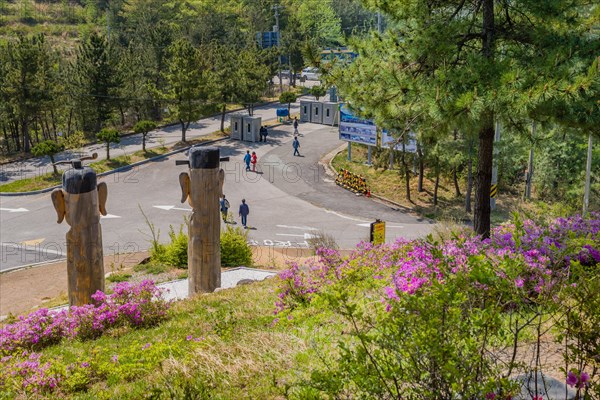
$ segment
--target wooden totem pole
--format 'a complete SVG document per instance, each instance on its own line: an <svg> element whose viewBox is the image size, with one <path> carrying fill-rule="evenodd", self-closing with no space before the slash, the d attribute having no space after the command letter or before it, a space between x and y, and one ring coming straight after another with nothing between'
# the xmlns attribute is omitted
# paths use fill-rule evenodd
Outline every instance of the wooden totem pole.
<svg viewBox="0 0 600 400"><path fill-rule="evenodd" d="M212 292L221 285L220 223L219 200L223 193L224 171L219 168L220 161L228 161L229 158L220 158L219 148L195 146L189 149L189 161L176 161L176 165L189 165L189 173L183 172L179 175L179 179L182 192L181 202L188 201L192 208L192 212L188 227L189 237L188 248L189 294Z"/></svg>
<svg viewBox="0 0 600 400"><path fill-rule="evenodd" d="M82 161L88 159L95 159L97 155L69 161L63 161L56 164L71 164L73 168L64 172L62 179L62 189L57 189L52 192L51 198L57 214L59 225L65 218L71 229L66 233L67 251L68 287L69 304L74 307L93 303L91 296L98 290L105 291L105 281L103 261L102 235L100 221L100 214L106 215L107 187L105 183L97 184L96 172L91 167L82 167Z"/></svg>

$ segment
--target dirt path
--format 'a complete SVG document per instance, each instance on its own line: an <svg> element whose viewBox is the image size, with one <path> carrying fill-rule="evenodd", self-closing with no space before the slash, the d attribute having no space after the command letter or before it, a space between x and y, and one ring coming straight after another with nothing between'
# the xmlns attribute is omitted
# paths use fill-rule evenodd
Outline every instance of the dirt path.
<svg viewBox="0 0 600 400"><path fill-rule="evenodd" d="M42 307L51 300L55 300L60 297L66 297L67 291L67 276L66 261L54 263L0 274L0 319L10 314L17 315L29 312L34 309ZM253 247L254 263L257 268L283 270L288 261L302 262L312 256L308 249L286 249L266 247ZM126 257L128 262L132 266L139 263L147 257L147 253L128 254ZM105 271L108 275L114 266L114 260L113 256L106 256L104 264Z"/></svg>

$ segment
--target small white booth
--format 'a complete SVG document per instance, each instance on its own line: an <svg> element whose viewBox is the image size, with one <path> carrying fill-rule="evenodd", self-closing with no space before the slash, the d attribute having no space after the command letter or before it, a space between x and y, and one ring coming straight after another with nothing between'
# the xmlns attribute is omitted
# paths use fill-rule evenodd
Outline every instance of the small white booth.
<svg viewBox="0 0 600 400"><path fill-rule="evenodd" d="M260 130L262 122L261 117L251 116L244 116L243 119L242 140L256 142L260 140Z"/></svg>
<svg viewBox="0 0 600 400"><path fill-rule="evenodd" d="M322 124L323 122L323 103L319 102L313 102L311 105L311 111L310 122L313 123Z"/></svg>
<svg viewBox="0 0 600 400"><path fill-rule="evenodd" d="M337 102L323 102L323 108L322 123L328 125L335 126L333 125L338 125L338 110L339 106Z"/></svg>
<svg viewBox="0 0 600 400"><path fill-rule="evenodd" d="M242 138L243 124L243 115L239 114L231 114L230 117L230 135L231 139L241 140Z"/></svg>
<svg viewBox="0 0 600 400"><path fill-rule="evenodd" d="M300 101L300 122L311 122L312 105L313 101L301 100Z"/></svg>

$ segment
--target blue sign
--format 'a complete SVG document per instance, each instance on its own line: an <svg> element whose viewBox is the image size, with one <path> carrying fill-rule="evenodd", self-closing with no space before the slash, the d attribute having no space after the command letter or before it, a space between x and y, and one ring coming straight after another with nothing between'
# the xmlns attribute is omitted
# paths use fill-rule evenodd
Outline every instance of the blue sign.
<svg viewBox="0 0 600 400"><path fill-rule="evenodd" d="M279 40L279 32L271 31L265 32L260 32L256 34L256 38L261 48L267 48L274 47L278 46Z"/></svg>
<svg viewBox="0 0 600 400"><path fill-rule="evenodd" d="M377 128L375 124L372 120L363 118L356 116L346 104L340 104L340 113L339 136L340 140L365 144L373 146L377 146Z"/></svg>

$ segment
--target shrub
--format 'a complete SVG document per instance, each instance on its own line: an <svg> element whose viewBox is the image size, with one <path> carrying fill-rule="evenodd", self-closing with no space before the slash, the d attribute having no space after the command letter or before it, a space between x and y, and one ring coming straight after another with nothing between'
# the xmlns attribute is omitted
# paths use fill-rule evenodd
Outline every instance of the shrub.
<svg viewBox="0 0 600 400"><path fill-rule="evenodd" d="M152 281L144 281L138 285L132 285L126 282L116 284L111 296L99 291L92 296L97 305L73 306L68 310L62 310L58 312L51 312L46 309L40 309L26 316L20 316L17 322L7 325L0 330L0 356L10 355L19 350L37 350L60 342L63 338L78 339L88 339L98 337L107 329L120 326L147 327L155 325L166 318L170 303L162 298L162 289L157 288Z"/></svg>
<svg viewBox="0 0 600 400"><path fill-rule="evenodd" d="M335 314L347 325L337 344L339 351L322 369L313 371L307 387L317 389L321 397L398 398L509 398L521 390L509 377L543 371L546 366L529 352L552 332L557 343L563 349L567 338L564 372L567 383L577 388L579 398L594 398L600 394L600 386L596 384L600 361L597 357L600 336L597 332L600 299L600 213L593 214L588 219L578 216L557 219L546 224L517 220L495 229L488 240L459 234L441 241L429 239L374 246L365 242L349 257L341 259L334 251L321 250L320 259L301 266L295 264L279 275L281 281L276 313L293 313L312 304L311 312L318 310ZM530 366L518 360L529 357L535 360Z"/></svg>
<svg viewBox="0 0 600 400"><path fill-rule="evenodd" d="M247 238L247 232L241 228L237 227L233 228L227 224L225 231L221 233L220 241L221 253L221 264L228 267L245 265L243 266L252 266L252 251Z"/></svg>
<svg viewBox="0 0 600 400"><path fill-rule="evenodd" d="M188 260L188 235L183 232L183 224L181 224L178 233L175 232L173 226L170 226L169 237L170 237L171 243L165 246L165 252L164 254L165 262L170 265L182 268L187 268Z"/></svg>

